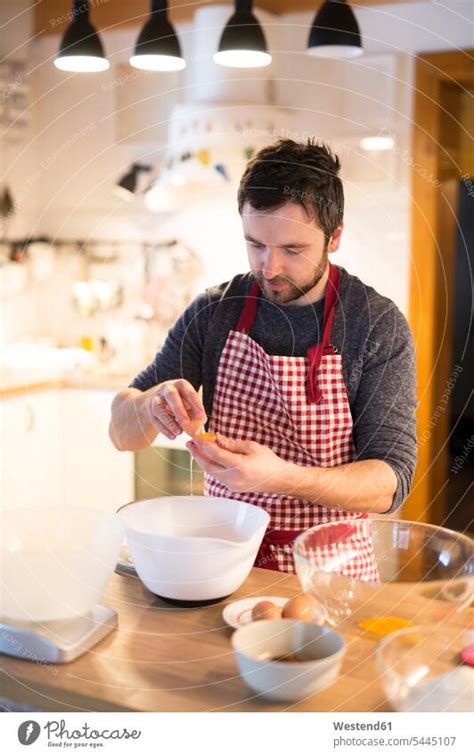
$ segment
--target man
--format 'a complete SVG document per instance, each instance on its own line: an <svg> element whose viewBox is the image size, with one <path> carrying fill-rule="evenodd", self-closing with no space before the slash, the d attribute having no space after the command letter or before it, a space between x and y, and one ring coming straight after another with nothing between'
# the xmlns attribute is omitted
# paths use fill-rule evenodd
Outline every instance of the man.
<svg viewBox="0 0 474 756"><path fill-rule="evenodd" d="M110 435L118 450L135 450L147 447L159 432L172 439L185 430L192 437L186 446L205 473L205 492L210 495L240 499L265 508L272 519L255 565L293 572L292 542L298 533L317 524L367 518L369 513L392 513L402 504L410 489L416 461L416 388L414 347L408 324L393 302L342 269L330 264L328 257L339 248L343 226L344 199L339 160L325 144L295 142L287 138L261 150L249 162L239 185L238 200L251 272L235 276L230 282L213 287L195 299L170 331L157 357L113 401ZM378 577L370 543L357 543L358 554L347 573L369 580ZM217 441L197 437L196 432L203 425L217 434ZM203 403L197 392L203 386Z"/></svg>

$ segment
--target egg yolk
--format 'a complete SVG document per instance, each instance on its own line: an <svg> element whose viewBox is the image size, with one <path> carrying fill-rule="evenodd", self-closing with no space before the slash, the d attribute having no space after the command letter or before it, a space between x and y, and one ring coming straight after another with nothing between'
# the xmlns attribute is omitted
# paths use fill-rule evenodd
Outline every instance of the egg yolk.
<svg viewBox="0 0 474 756"><path fill-rule="evenodd" d="M361 629L369 631L379 636L384 636L396 631L397 630L412 627L414 623L404 618L396 616L379 616L368 618L358 623L358 625Z"/></svg>
<svg viewBox="0 0 474 756"><path fill-rule="evenodd" d="M216 442L217 441L217 437L215 433L211 432L201 432L196 434L196 437L212 442Z"/></svg>

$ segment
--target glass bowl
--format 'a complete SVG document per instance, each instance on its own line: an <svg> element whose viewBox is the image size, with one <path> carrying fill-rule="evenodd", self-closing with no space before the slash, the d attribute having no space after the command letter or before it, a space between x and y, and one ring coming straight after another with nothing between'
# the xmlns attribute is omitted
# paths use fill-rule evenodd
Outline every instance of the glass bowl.
<svg viewBox="0 0 474 756"><path fill-rule="evenodd" d="M473 542L467 536L441 527L415 522L373 517L336 522L316 526L302 533L294 542L294 556L296 571L303 590L312 594L326 609L328 623L334 626L346 623L353 629L362 621L383 617L395 617L399 625L438 624L451 619L461 610L469 605L473 598L474 576Z"/></svg>
<svg viewBox="0 0 474 756"><path fill-rule="evenodd" d="M474 707L474 669L461 664L459 655L469 642L468 633L460 628L450 632L435 626L422 626L398 631L381 640L377 647L375 659L385 693L391 705L396 711L407 712L461 712L472 711Z"/></svg>

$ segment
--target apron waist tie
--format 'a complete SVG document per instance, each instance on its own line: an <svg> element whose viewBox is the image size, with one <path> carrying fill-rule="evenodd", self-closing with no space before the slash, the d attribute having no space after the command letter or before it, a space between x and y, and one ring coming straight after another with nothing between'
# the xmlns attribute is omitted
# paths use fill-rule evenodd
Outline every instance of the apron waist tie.
<svg viewBox="0 0 474 756"><path fill-rule="evenodd" d="M273 529L266 532L256 558L254 566L275 571L279 571L276 554L271 550L270 546L286 546L292 544L296 537L301 534L305 530L277 530ZM333 546L333 545L343 541L351 536L357 535L356 524L349 522L332 523L331 536L323 529L322 534L323 541L320 540L319 545ZM367 513L362 513L353 520L369 518ZM323 536L326 535L325 542Z"/></svg>
<svg viewBox="0 0 474 756"><path fill-rule="evenodd" d="M279 569L276 556L269 546L283 546L290 545L303 530L272 530L266 532L256 558L254 565L256 567L278 571Z"/></svg>

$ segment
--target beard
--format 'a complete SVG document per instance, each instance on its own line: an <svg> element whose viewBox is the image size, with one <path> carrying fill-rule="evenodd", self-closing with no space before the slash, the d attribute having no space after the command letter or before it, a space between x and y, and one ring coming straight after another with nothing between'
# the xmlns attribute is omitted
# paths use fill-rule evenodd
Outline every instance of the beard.
<svg viewBox="0 0 474 756"><path fill-rule="evenodd" d="M262 292L269 301L278 304L287 304L299 299L313 289L319 282L322 278L326 270L328 262L328 252L326 247L320 264L312 271L312 274L307 281L299 285L290 279L283 277L276 277L270 280L264 278L262 272L253 272L254 276ZM281 291L272 290L268 287L268 283L278 284L279 283L285 284Z"/></svg>

